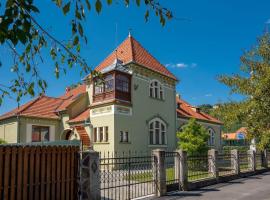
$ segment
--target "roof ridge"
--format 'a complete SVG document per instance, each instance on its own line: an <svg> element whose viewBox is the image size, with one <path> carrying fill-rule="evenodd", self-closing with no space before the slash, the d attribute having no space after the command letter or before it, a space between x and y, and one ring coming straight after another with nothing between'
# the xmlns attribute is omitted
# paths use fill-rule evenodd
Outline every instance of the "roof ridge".
<svg viewBox="0 0 270 200"><path fill-rule="evenodd" d="M96 66L94 70L96 70L99 66L100 64L107 60L107 58L108 58L116 52L121 45L125 43L128 38L128 37L124 40L115 48L114 49L111 53L107 56Z"/></svg>
<svg viewBox="0 0 270 200"><path fill-rule="evenodd" d="M131 53L132 61L134 61L135 60L134 55L134 49L133 40L135 40L135 38L133 38L130 34L128 37L130 41L131 49Z"/></svg>
<svg viewBox="0 0 270 200"><path fill-rule="evenodd" d="M133 40L138 43L141 48L145 51L147 52L145 53L147 53L157 62L163 67L173 76L177 79L165 66L166 65L164 65L154 56L152 55L154 54L150 53L146 48L145 49L143 45L141 45L141 43L134 38L135 37L129 36L132 37ZM133 50L132 48L132 52L133 54Z"/></svg>

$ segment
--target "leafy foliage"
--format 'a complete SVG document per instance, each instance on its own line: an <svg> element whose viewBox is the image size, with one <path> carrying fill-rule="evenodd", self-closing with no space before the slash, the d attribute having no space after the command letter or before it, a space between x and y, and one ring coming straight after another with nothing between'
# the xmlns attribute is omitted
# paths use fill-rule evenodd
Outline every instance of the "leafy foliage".
<svg viewBox="0 0 270 200"><path fill-rule="evenodd" d="M203 105L199 105L198 107L201 111L205 113L210 114L210 113L213 108L213 106L209 104L201 104Z"/></svg>
<svg viewBox="0 0 270 200"><path fill-rule="evenodd" d="M242 112L231 112L237 110L241 111L240 110L240 106L241 104L237 102L229 102L227 103L219 104L214 107L216 108L211 109L209 113L212 116L218 119L223 122L223 125L222 130L225 132L234 132L239 129L239 128L244 126L244 124L242 121L243 119Z"/></svg>
<svg viewBox="0 0 270 200"><path fill-rule="evenodd" d="M6 144L7 142L1 138L0 139L0 144Z"/></svg>
<svg viewBox="0 0 270 200"><path fill-rule="evenodd" d="M47 87L47 83L45 79L40 76L38 63L44 63L43 55L49 54L51 59L54 63L54 73L56 78L59 78L61 74L66 74L67 69L77 66L81 66L81 73L86 74L92 72L94 76L97 73L90 70L92 69L80 55L81 47L81 43L87 43L87 37L85 34L83 24L86 20L87 16L93 6L99 15L102 11L103 4L111 5L113 2L118 3L118 1L108 0L105 3L101 0L88 1L90 0L51 0L62 12L64 16L71 15L70 30L71 28L71 35L67 40L61 41L56 38L40 24L36 18L39 14L40 10L33 0L7 0L2 5L0 2L0 7L5 7L0 14L0 45L6 45L13 53L13 65L10 67L12 72L16 74L16 78L12 80L10 85L0 84L0 106L5 95L11 95L15 93L18 101L20 101L21 97L28 94L34 96L37 92L44 93ZM164 26L167 19L171 19L173 15L171 11L161 6L157 0L136 0L136 5L140 6L143 2L146 8L145 20L148 20L150 11L153 11L160 18L160 23ZM124 0L124 5L129 6L130 0ZM0 60L0 66L2 65Z"/></svg>
<svg viewBox="0 0 270 200"><path fill-rule="evenodd" d="M241 70L244 75L237 74L230 76L220 76L219 80L231 88L231 92L240 94L246 97L241 103L234 105L238 107L230 111L237 116L241 116L242 120L248 128L248 133L250 137L255 137L259 143L259 146L261 149L269 146L270 142L270 35L266 34L258 39L258 44L244 54L241 58Z"/></svg>
<svg viewBox="0 0 270 200"><path fill-rule="evenodd" d="M203 126L196 122L195 118L191 118L187 124L183 126L182 130L177 133L177 137L179 140L178 144L178 148L180 148L186 151L190 154L194 155L203 153L207 152L208 148L207 142L209 138L209 135L207 131Z"/></svg>

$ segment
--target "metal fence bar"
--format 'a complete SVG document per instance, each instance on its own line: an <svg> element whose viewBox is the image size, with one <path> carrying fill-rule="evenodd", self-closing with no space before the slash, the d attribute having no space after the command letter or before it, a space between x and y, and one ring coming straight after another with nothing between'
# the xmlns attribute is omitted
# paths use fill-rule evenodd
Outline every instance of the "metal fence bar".
<svg viewBox="0 0 270 200"><path fill-rule="evenodd" d="M128 152L118 153L116 152L112 153L106 152L108 153L100 153L100 170L101 192L101 199L116 199L123 200L136 198L144 196L151 195L154 193L154 169L153 165L154 161L154 157L151 155L142 155L138 153L134 152Z"/></svg>
<svg viewBox="0 0 270 200"><path fill-rule="evenodd" d="M219 176L222 176L231 175L235 173L232 165L232 160L235 159L231 153L226 153L222 154L218 154L217 158L218 158L217 164L218 166Z"/></svg>
<svg viewBox="0 0 270 200"><path fill-rule="evenodd" d="M188 181L195 181L212 177L212 173L209 170L209 162L208 162L210 157L206 154L201 154L203 155L188 155L187 159L188 165Z"/></svg>

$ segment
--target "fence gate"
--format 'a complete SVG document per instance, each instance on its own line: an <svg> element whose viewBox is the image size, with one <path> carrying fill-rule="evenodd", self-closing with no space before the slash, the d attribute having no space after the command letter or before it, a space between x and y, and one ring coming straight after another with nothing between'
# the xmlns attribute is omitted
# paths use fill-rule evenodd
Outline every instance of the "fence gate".
<svg viewBox="0 0 270 200"><path fill-rule="evenodd" d="M30 145L24 146L19 144L17 145L0 145L0 199L8 200L19 199L77 199L77 181L78 159L79 146L75 145L66 145L62 146L54 145L49 145L48 143L45 145Z"/></svg>
<svg viewBox="0 0 270 200"><path fill-rule="evenodd" d="M122 153L121 155L116 153L109 153L100 155L100 170L101 192L101 199L127 200L150 195L154 194L154 187L156 179L156 171L154 166L156 166L154 156L150 155L138 155L130 153Z"/></svg>

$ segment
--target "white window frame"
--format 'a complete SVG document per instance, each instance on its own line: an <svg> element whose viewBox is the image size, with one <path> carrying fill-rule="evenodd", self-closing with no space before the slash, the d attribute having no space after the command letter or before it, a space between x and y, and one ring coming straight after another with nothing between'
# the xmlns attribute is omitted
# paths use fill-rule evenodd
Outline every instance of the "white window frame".
<svg viewBox="0 0 270 200"><path fill-rule="evenodd" d="M149 96L152 98L163 100L165 99L164 96L165 98L164 92L164 88L160 81L159 81L155 79L151 81L149 85ZM152 94L153 94L151 97L151 91L152 89ZM162 91L162 97L160 94ZM156 82L156 86L155 84Z"/></svg>
<svg viewBox="0 0 270 200"><path fill-rule="evenodd" d="M156 119L152 119L148 124L149 140L149 145L167 145L167 128L166 123L162 120L158 118L154 118ZM164 143L161 142L163 141L162 136L164 134L165 134L164 139ZM158 142L157 144L156 138L158 133ZM156 124L158 121L159 123L158 127L156 127ZM152 144L151 141L151 133L153 134L152 137ZM165 128L163 129L162 130L162 125Z"/></svg>
<svg viewBox="0 0 270 200"><path fill-rule="evenodd" d="M26 141L27 143L31 143L32 141L32 126L46 126L50 127L49 130L49 141L55 141L55 125L44 124L40 123L41 124L37 123L27 123L26 128Z"/></svg>

